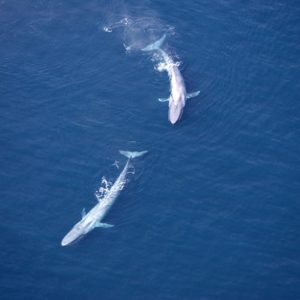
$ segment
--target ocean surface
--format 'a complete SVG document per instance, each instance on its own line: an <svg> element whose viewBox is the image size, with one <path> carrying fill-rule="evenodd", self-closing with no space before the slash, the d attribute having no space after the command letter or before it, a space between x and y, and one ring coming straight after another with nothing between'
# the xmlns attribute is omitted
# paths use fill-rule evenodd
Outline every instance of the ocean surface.
<svg viewBox="0 0 300 300"><path fill-rule="evenodd" d="M1 0L0 5L0 167L0 233L0 298L4 300L15 299L35 299L176 300L263 299L270 300L300 299L300 160L300 101L300 5L299 1L224 1L201 0L197 1L143 0L121 1L92 0L82 1L31 1ZM118 150L142 151L148 149L148 154L133 161L127 184L103 221L116 225L108 229L96 229L75 244L63 248L60 243L63 237L81 217L82 208L89 210L96 204L95 191L100 188L103 177L112 182L116 179L127 161ZM199 96L188 101L182 119L174 127L167 121L168 104L157 101L158 97L169 97L169 83L167 74L155 54L141 52L143 47L161 37L165 32L168 36L162 48L179 64L189 92L201 91Z"/></svg>

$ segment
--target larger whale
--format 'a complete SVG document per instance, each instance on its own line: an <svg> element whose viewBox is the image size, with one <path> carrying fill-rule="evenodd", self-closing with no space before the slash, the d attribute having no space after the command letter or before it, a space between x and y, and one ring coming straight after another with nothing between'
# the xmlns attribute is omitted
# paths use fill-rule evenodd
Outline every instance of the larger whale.
<svg viewBox="0 0 300 300"><path fill-rule="evenodd" d="M125 166L120 174L117 179L112 186L107 192L103 198L102 198L96 196L99 202L86 214L84 210L83 211L81 220L73 226L73 227L64 237L61 242L61 246L66 246L76 241L85 235L92 230L97 227L108 228L114 226L109 224L101 222L107 213L114 203L120 192L124 188L126 181L126 177L130 163L131 159L144 155L147 151L138 152L120 151L120 153L128 158Z"/></svg>
<svg viewBox="0 0 300 300"><path fill-rule="evenodd" d="M174 124L181 118L186 103L186 99L190 98L195 97L201 92L199 91L192 93L187 93L185 85L184 79L177 65L173 60L165 51L160 48L166 37L165 33L160 39L142 49L142 51L157 51L162 57L165 63L169 78L170 82L170 94L169 98L165 99L159 99L160 102L168 101L169 105L168 118L171 123Z"/></svg>

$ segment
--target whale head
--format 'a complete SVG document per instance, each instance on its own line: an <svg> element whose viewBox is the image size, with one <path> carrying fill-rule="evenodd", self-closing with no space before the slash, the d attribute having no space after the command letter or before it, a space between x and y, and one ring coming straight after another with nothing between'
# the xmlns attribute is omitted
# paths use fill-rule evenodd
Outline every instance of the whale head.
<svg viewBox="0 0 300 300"><path fill-rule="evenodd" d="M81 222L76 223L74 226L65 236L62 240L61 242L61 246L66 246L72 243L73 243L83 237L83 236L86 232L85 228Z"/></svg>

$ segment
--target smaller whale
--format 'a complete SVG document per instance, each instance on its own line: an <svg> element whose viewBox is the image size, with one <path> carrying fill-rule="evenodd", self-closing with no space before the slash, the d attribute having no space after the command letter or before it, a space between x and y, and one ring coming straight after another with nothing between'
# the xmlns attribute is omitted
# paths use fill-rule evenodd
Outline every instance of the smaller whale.
<svg viewBox="0 0 300 300"><path fill-rule="evenodd" d="M62 240L61 243L62 246L66 246L76 241L85 235L96 227L107 228L113 227L113 225L101 222L107 213L114 203L120 192L124 188L126 181L126 177L131 160L135 158L139 157L147 153L147 151L138 152L120 151L120 153L128 158L124 168L114 183L109 190L108 190L103 198L99 197L96 193L96 197L98 201L97 205L92 208L87 214L83 208L82 215L82 219L77 223L73 227L65 236Z"/></svg>
<svg viewBox="0 0 300 300"><path fill-rule="evenodd" d="M161 46L165 40L167 34L164 34L160 39L142 49L142 51L157 51L162 57L166 65L167 70L170 82L170 94L169 98L165 99L160 98L159 101L164 102L169 101L169 107L168 118L171 123L174 124L181 118L186 101L186 99L198 96L200 91L192 93L187 93L183 76L179 70L178 66L173 60L165 51L161 49Z"/></svg>

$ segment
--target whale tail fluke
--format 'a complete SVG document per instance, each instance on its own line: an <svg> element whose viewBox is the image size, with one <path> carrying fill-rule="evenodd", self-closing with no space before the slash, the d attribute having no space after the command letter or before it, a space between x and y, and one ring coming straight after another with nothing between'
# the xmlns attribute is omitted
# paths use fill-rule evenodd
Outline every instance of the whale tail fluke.
<svg viewBox="0 0 300 300"><path fill-rule="evenodd" d="M141 50L144 51L152 51L159 50L161 46L166 38L166 34L164 34L160 39L155 42L151 44L150 44Z"/></svg>
<svg viewBox="0 0 300 300"><path fill-rule="evenodd" d="M131 152L132 151L124 151L120 150L119 152L123 155L130 159L136 158L142 156L148 152L149 151L143 151L139 152L135 151Z"/></svg>

